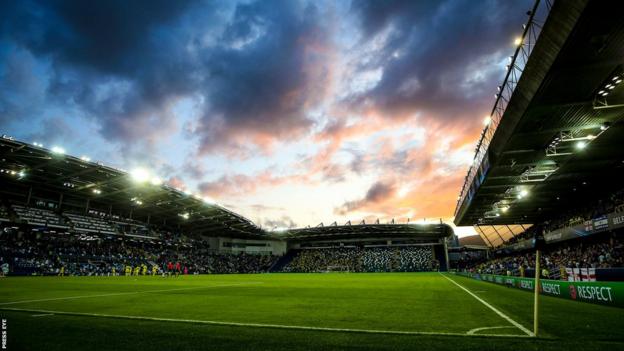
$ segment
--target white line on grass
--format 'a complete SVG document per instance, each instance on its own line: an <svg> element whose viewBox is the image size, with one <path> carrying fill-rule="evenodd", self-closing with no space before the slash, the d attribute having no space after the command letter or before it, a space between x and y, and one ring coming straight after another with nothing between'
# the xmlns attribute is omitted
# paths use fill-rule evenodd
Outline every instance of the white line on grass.
<svg viewBox="0 0 624 351"><path fill-rule="evenodd" d="M502 329L515 328L515 326L496 326L492 327L483 327L472 329L465 334L470 335L474 335L476 332L484 330L495 329Z"/></svg>
<svg viewBox="0 0 624 351"><path fill-rule="evenodd" d="M8 302L0 303L0 305L7 305L28 303L37 302L41 302L63 300L80 299L85 298L104 297L111 296L130 295L146 293L168 292L175 291L190 290L211 288L235 286L257 284L261 284L264 282L244 282L246 283L225 284L195 287L156 290L138 291L118 293L99 294L91 295L74 296L66 297L51 298L30 300L25 300Z"/></svg>
<svg viewBox="0 0 624 351"><path fill-rule="evenodd" d="M35 314L31 316L33 317L41 317L50 316L54 315L50 313L47 313L43 314Z"/></svg>
<svg viewBox="0 0 624 351"><path fill-rule="evenodd" d="M488 303L473 293L469 290L442 273L439 274L466 292L480 302L500 316L525 333L529 336L534 337L534 333L529 330L522 325L511 318Z"/></svg>
<svg viewBox="0 0 624 351"><path fill-rule="evenodd" d="M164 318L154 317L123 315L118 315L91 313L56 311L32 309L27 309L4 307L0 307L0 310L11 311L37 313L45 313L59 315L81 316L92 317L150 321L201 324L221 326L246 327L295 330L312 331L341 332L357 333L376 334L409 335L451 336L474 337L490 337L513 338L524 338L529 337L524 335L504 334L473 334L446 332L405 331L382 330L322 327L271 324L231 322L219 321L184 319Z"/></svg>

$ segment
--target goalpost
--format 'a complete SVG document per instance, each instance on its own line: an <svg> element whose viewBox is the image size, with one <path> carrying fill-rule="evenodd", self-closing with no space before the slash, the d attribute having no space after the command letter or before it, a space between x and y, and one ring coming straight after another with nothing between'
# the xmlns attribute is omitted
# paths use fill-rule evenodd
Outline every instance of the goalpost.
<svg viewBox="0 0 624 351"><path fill-rule="evenodd" d="M331 266L327 266L327 268L325 271L325 273L339 272L342 273L349 273L349 267L344 265L335 265Z"/></svg>

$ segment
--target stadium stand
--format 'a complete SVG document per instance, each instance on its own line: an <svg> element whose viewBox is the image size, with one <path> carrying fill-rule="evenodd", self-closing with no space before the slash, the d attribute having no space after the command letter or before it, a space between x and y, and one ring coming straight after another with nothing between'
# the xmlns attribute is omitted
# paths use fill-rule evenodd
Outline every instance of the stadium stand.
<svg viewBox="0 0 624 351"><path fill-rule="evenodd" d="M297 255L281 269L285 272L322 272L327 271L334 267L342 267L351 272L409 272L438 270L439 264L434 258L432 246L409 246L407 247L372 247L360 248L356 247L342 248L307 249L299 251Z"/></svg>
<svg viewBox="0 0 624 351"><path fill-rule="evenodd" d="M122 274L127 267L156 268L161 273L168 262L179 262L189 274L220 273L300 272L327 271L330 267L357 272L414 271L446 270L448 266L447 241L454 236L452 228L444 223L369 223L306 227L273 232L262 229L249 220L209 200L162 183L159 179L140 177L119 169L15 140L9 137L1 137L0 144L4 172L0 174L0 264L8 263L10 275L97 275ZM317 249L329 247L344 247L340 249Z"/></svg>
<svg viewBox="0 0 624 351"><path fill-rule="evenodd" d="M65 222L62 218L52 211L43 209L22 206L20 205L13 205L12 207L18 217L30 225L45 226L60 228L68 228Z"/></svg>
<svg viewBox="0 0 624 351"><path fill-rule="evenodd" d="M541 257L540 265L547 270L542 272L547 278L567 280L566 268L586 268L603 269L624 267L624 243L614 234L606 234L598 237L577 239L571 242L563 242L548 246ZM534 276L535 256L534 252L509 253L500 254L493 258L479 262L474 262L466 267L468 271L480 273L519 276Z"/></svg>
<svg viewBox="0 0 624 351"><path fill-rule="evenodd" d="M117 231L110 222L102 218L81 215L74 213L68 212L64 214L72 221L75 230L78 231L90 232L108 234L117 234Z"/></svg>
<svg viewBox="0 0 624 351"><path fill-rule="evenodd" d="M210 252L206 242L189 240L182 242L124 239L113 237L100 237L85 235L54 235L35 232L19 232L15 230L5 230L0 238L2 245L0 249L0 263L8 262L12 270L11 273L17 275L54 275L59 273L60 268L64 266L66 275L111 275L114 267L117 274L122 273L125 266L135 267L145 265L151 269L155 264L159 273L167 262L179 262L188 269L189 274L212 273L255 273L266 272L278 257L273 256L246 254L226 254Z"/></svg>

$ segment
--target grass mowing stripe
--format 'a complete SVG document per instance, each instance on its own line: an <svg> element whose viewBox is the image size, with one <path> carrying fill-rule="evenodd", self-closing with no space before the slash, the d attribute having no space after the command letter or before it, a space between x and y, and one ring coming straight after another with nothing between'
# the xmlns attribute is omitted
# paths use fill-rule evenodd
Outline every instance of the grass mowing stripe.
<svg viewBox="0 0 624 351"><path fill-rule="evenodd" d="M446 336L479 337L521 338L527 338L527 335L504 334L474 334L445 332L403 331L342 328L320 327L303 326L272 324L231 322L185 319L166 318L156 317L121 315L75 312L57 311L33 309L25 309L5 307L0 307L0 310L22 312L47 314L77 316L107 318L150 321L201 324L224 326L249 327L275 329L305 330L310 331L342 332L372 334L411 335Z"/></svg>
<svg viewBox="0 0 624 351"><path fill-rule="evenodd" d="M76 296L53 298L42 299L28 300L16 301L0 303L0 305L7 305L27 303L52 301L77 299L88 298L101 297L114 296L129 295L146 293L167 292L176 291L191 290L212 288L221 287L225 287L257 284L261 284L264 282L243 282L245 283L226 284L206 286L185 288L163 289L155 290L139 291L119 293L98 294L94 295L88 295Z"/></svg>
<svg viewBox="0 0 624 351"><path fill-rule="evenodd" d="M534 333L529 330L522 325L511 318L494 307L473 293L469 290L442 273L439 274L444 277L451 282L469 294L477 300L493 311L506 320L529 336L534 337Z"/></svg>

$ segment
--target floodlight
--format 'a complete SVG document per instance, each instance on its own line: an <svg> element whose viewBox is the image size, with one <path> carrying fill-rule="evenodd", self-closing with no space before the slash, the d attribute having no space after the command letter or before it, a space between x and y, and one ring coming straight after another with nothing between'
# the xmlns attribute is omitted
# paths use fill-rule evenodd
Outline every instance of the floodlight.
<svg viewBox="0 0 624 351"><path fill-rule="evenodd" d="M153 177L150 182L152 183L150 184L157 186L162 184L162 180L161 179L157 177Z"/></svg>
<svg viewBox="0 0 624 351"><path fill-rule="evenodd" d="M490 116L486 116L483 120L483 124L486 126L488 126L491 122L492 120Z"/></svg>
<svg viewBox="0 0 624 351"><path fill-rule="evenodd" d="M521 190L517 196L518 199L521 199L525 197L529 194L527 190Z"/></svg>
<svg viewBox="0 0 624 351"><path fill-rule="evenodd" d="M131 176L133 180L137 182L142 182L140 183L147 181L149 178L149 173L147 170L140 168L136 168L131 172Z"/></svg>
<svg viewBox="0 0 624 351"><path fill-rule="evenodd" d="M521 37L516 37L518 38L515 38L514 43L517 47L518 46L522 44L522 39Z"/></svg>
<svg viewBox="0 0 624 351"><path fill-rule="evenodd" d="M53 153L62 155L65 154L65 149L61 148L63 147L53 146L51 150Z"/></svg>
<svg viewBox="0 0 624 351"><path fill-rule="evenodd" d="M575 147L580 150L584 149L587 145L587 143L583 141L580 141L576 143Z"/></svg>
<svg viewBox="0 0 624 351"><path fill-rule="evenodd" d="M83 155L83 156L80 157L81 160L85 162L89 162L91 159L88 157Z"/></svg>
<svg viewBox="0 0 624 351"><path fill-rule="evenodd" d="M502 207L501 210L504 214L505 213L509 210L509 207Z"/></svg>

